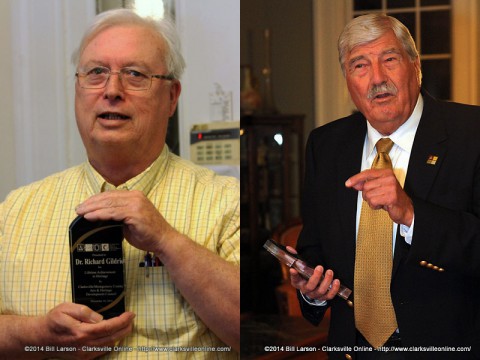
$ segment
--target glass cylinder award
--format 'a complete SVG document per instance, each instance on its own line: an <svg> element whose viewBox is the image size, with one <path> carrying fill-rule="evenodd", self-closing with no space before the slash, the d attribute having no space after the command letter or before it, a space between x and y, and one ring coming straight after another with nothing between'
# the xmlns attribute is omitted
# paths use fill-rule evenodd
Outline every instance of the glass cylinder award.
<svg viewBox="0 0 480 360"><path fill-rule="evenodd" d="M71 224L69 229L72 291L73 303L82 304L103 315L105 319L111 318L122 314L125 310L124 264L122 245L123 237L123 223L116 221L103 221L91 222L79 215Z"/></svg>
<svg viewBox="0 0 480 360"><path fill-rule="evenodd" d="M296 254L289 252L286 247L281 244L276 243L274 240L270 239L265 242L264 247L268 252L277 258L280 262L284 264L290 268L297 270L302 277L308 280L314 273L314 269L311 267ZM337 291L337 296L347 301L348 306L353 307L353 302L349 298L352 292L353 291L341 284L338 293ZM324 277L322 274L321 281Z"/></svg>

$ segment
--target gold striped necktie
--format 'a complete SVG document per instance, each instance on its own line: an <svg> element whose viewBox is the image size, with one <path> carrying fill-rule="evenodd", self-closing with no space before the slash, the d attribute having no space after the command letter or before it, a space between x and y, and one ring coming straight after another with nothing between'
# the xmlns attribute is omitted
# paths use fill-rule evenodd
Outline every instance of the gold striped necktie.
<svg viewBox="0 0 480 360"><path fill-rule="evenodd" d="M356 327L373 347L377 348L383 345L398 327L390 293L391 274L393 265L392 242L393 223L386 211L382 209L372 210L367 203L363 200L356 247L355 269L354 276L354 310ZM392 168L392 163L388 154L394 143L388 138L382 138L376 144L377 154L372 165L372 169L381 169Z"/></svg>

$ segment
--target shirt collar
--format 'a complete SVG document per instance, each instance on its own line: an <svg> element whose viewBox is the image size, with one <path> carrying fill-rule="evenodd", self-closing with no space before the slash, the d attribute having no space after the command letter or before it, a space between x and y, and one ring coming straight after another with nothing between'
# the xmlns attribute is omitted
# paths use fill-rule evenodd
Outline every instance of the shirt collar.
<svg viewBox="0 0 480 360"><path fill-rule="evenodd" d="M424 101L422 96L420 93L415 108L411 115L404 124L403 124L393 133L389 137L393 142L403 150L409 153L411 152L416 131L418 127L423 110ZM367 156L371 155L373 152L377 141L384 136L371 126L367 120Z"/></svg>
<svg viewBox="0 0 480 360"><path fill-rule="evenodd" d="M86 181L91 193L95 194L106 191L113 190L137 190L141 191L145 194L148 194L153 187L161 180L166 171L169 155L169 150L167 145L165 145L161 153L151 165L141 173L125 182L125 183L118 186L115 186L107 182L95 169L89 162L84 163L84 168L86 176Z"/></svg>

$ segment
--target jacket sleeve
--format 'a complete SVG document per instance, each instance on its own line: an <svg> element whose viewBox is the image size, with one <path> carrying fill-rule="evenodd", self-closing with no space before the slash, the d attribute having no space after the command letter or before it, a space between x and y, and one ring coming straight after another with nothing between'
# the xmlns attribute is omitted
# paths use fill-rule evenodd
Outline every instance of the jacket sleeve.
<svg viewBox="0 0 480 360"><path fill-rule="evenodd" d="M297 290L297 296L300 304L300 308L304 317L311 323L316 326L318 326L322 320L326 312L329 307L329 301L325 306L321 306L312 305L305 301L299 290Z"/></svg>

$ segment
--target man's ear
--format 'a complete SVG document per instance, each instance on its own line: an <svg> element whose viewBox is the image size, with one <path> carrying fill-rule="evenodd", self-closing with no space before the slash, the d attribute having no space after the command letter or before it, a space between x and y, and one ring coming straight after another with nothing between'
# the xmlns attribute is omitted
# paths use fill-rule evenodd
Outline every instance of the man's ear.
<svg viewBox="0 0 480 360"><path fill-rule="evenodd" d="M170 86L170 117L173 116L177 106L179 97L181 92L181 84L179 80L172 80L171 79L172 83Z"/></svg>
<svg viewBox="0 0 480 360"><path fill-rule="evenodd" d="M418 85L421 86L422 82L422 77L421 66L420 59L421 58L417 57L414 62L414 66L416 71Z"/></svg>

